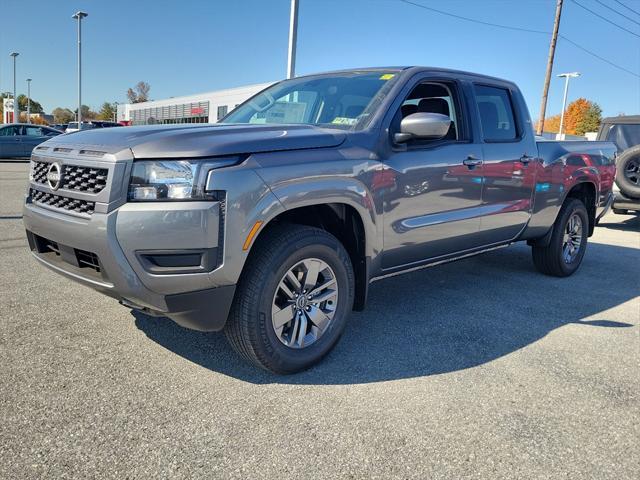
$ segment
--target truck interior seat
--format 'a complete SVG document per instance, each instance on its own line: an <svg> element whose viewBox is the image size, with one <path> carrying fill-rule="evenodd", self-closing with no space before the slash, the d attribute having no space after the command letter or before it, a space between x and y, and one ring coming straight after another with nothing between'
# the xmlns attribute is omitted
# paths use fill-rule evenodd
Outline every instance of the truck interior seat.
<svg viewBox="0 0 640 480"><path fill-rule="evenodd" d="M418 104L418 112L435 113L445 115L450 118L450 111L448 102L441 98L423 98ZM452 122L447 135L443 138L448 139L457 139L456 128L452 120Z"/></svg>
<svg viewBox="0 0 640 480"><path fill-rule="evenodd" d="M407 116L418 112L418 106L414 104L406 104L401 106L402 118L408 117Z"/></svg>
<svg viewBox="0 0 640 480"><path fill-rule="evenodd" d="M496 139L501 138L501 131L499 127L499 118L497 108L495 104L491 102L485 102L479 101L478 106L482 122L482 127L485 138Z"/></svg>

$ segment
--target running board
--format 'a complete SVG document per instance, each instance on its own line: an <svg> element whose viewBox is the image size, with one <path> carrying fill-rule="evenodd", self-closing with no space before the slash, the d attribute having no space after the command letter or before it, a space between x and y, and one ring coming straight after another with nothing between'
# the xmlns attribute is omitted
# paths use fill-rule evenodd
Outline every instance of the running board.
<svg viewBox="0 0 640 480"><path fill-rule="evenodd" d="M502 244L460 255L430 262L430 261L420 265L403 269L393 272L374 277L370 281L371 283L388 278L436 266L456 261L503 248L505 248L517 242L511 242Z"/></svg>

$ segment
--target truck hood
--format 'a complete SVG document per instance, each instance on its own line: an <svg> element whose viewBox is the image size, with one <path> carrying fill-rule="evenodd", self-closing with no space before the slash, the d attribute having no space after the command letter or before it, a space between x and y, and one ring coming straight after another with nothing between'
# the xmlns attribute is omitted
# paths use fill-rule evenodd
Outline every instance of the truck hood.
<svg viewBox="0 0 640 480"><path fill-rule="evenodd" d="M207 124L205 125L176 125L117 127L89 130L58 136L42 145L49 147L66 147L85 148L114 154L125 149L131 149L135 158L184 158L205 157L287 150L334 147L345 141L346 134L338 130L322 128L309 125L239 125Z"/></svg>

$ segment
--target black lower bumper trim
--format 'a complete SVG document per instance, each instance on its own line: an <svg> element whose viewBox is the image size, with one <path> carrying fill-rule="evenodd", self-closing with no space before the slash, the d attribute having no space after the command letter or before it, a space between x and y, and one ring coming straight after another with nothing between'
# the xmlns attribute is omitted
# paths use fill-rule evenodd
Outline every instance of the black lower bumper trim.
<svg viewBox="0 0 640 480"><path fill-rule="evenodd" d="M234 297L236 285L221 287L180 294L169 295L165 297L168 310L167 316L183 327L200 331L218 331L224 328Z"/></svg>
<svg viewBox="0 0 640 480"><path fill-rule="evenodd" d="M613 208L619 210L625 210L640 211L640 199L631 199L624 196L617 194L613 203Z"/></svg>

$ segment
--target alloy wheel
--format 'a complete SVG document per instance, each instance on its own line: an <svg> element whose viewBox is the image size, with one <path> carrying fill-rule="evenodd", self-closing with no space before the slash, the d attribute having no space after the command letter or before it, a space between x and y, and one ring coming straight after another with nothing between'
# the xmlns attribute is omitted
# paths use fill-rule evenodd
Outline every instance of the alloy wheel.
<svg viewBox="0 0 640 480"><path fill-rule="evenodd" d="M563 259L566 264L569 264L573 262L579 254L582 242L582 235L583 225L582 218L577 213L573 213L566 224L563 240L563 246L562 250L563 254Z"/></svg>
<svg viewBox="0 0 640 480"><path fill-rule="evenodd" d="M317 258L308 258L297 263L285 273L278 285L272 303L272 324L276 335L283 344L291 348L301 349L309 346L316 342L327 330L333 320L336 310L338 299L338 287L335 273L327 263Z"/></svg>

